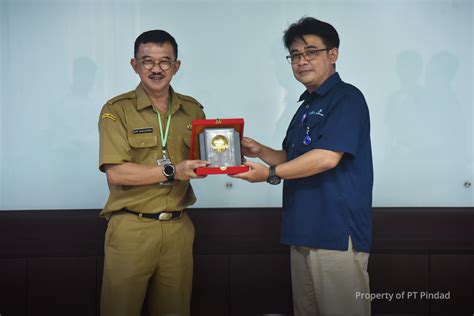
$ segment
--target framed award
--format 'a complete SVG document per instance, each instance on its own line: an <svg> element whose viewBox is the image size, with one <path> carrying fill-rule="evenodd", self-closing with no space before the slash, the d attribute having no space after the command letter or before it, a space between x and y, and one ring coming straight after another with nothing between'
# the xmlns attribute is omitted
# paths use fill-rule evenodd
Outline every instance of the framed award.
<svg viewBox="0 0 474 316"><path fill-rule="evenodd" d="M234 119L220 119L194 120L192 123L192 135L190 153L190 159L199 159L211 162L206 168L197 168L195 172L199 175L220 174L235 174L245 172L249 170L248 166L242 165L241 141L243 136L244 120L240 118Z"/></svg>

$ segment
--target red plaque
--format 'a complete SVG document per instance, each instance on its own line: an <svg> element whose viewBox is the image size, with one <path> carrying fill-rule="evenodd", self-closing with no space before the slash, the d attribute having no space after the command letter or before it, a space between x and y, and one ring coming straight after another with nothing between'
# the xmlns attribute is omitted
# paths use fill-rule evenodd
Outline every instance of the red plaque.
<svg viewBox="0 0 474 316"><path fill-rule="evenodd" d="M240 142L243 136L244 122L243 118L236 118L232 119L218 119L196 120L192 120L192 129L190 155L191 160L199 159L211 161L211 166L204 168L198 168L194 171L199 175L222 174L236 174L248 171L249 167L241 164L242 160Z"/></svg>

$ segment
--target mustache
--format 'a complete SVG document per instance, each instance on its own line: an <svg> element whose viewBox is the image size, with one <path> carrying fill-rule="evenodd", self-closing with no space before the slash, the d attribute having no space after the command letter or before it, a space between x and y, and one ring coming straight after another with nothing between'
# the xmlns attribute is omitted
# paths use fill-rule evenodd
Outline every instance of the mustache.
<svg viewBox="0 0 474 316"><path fill-rule="evenodd" d="M163 78L165 77L163 73L161 72L154 72L150 74L149 77L151 77L158 76Z"/></svg>

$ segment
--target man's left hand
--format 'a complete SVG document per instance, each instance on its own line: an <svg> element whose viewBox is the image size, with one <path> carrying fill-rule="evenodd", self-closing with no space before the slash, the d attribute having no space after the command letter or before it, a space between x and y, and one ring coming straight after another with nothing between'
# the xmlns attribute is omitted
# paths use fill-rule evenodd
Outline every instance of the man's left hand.
<svg viewBox="0 0 474 316"><path fill-rule="evenodd" d="M242 173L233 175L229 175L234 178L239 178L248 181L252 183L257 182L262 182L266 181L269 175L269 168L266 166L260 163L248 161L247 161L243 164L250 167L249 171Z"/></svg>

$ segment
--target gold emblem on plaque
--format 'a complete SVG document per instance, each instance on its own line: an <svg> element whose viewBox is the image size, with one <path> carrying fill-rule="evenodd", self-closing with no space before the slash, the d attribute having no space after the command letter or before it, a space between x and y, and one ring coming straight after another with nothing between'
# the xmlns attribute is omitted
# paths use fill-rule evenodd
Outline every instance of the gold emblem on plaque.
<svg viewBox="0 0 474 316"><path fill-rule="evenodd" d="M213 137L211 141L211 146L213 150L219 152L217 153L222 153L226 151L229 147L229 142L227 138L225 136L221 135L217 135Z"/></svg>

